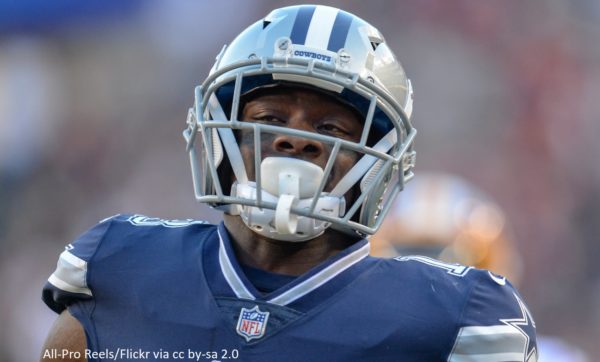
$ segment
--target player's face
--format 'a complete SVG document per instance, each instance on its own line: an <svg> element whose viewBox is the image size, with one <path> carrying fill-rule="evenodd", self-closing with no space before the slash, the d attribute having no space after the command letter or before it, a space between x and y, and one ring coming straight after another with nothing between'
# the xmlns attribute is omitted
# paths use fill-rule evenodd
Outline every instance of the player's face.
<svg viewBox="0 0 600 362"><path fill-rule="evenodd" d="M356 112L331 96L325 95L316 91L300 88L284 88L257 96L244 105L241 117L242 121L261 123L317 133L356 142L360 140L362 129L362 121ZM263 159L267 157L292 157L311 162L321 167L325 168L333 146L319 141L280 134L270 134L262 133L261 138L261 151ZM330 191L355 163L358 159L358 154L345 150L340 150L324 191ZM252 131L242 131L240 138L240 147L249 178L254 181L254 136Z"/></svg>

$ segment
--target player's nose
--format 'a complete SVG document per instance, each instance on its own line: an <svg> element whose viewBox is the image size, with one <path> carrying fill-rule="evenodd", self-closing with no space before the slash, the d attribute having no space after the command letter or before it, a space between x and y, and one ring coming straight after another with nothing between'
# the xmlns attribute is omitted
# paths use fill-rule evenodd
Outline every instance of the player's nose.
<svg viewBox="0 0 600 362"><path fill-rule="evenodd" d="M324 147L322 143L318 141L301 137L297 137L285 134L283 134L276 137L273 142L273 147L277 152L291 156L309 159L315 159L322 155L324 151Z"/></svg>

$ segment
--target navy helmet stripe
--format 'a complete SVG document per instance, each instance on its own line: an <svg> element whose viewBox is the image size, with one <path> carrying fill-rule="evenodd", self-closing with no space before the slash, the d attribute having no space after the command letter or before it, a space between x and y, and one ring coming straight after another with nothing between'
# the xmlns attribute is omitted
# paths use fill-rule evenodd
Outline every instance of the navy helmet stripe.
<svg viewBox="0 0 600 362"><path fill-rule="evenodd" d="M340 49L344 47L347 37L352 20L352 17L347 13L343 11L338 11L332 30L327 48L330 51L336 52Z"/></svg>
<svg viewBox="0 0 600 362"><path fill-rule="evenodd" d="M304 44L307 36L308 31L313 15L315 11L316 7L315 5L310 5L308 6L301 6L297 14L291 33L290 37L293 44Z"/></svg>

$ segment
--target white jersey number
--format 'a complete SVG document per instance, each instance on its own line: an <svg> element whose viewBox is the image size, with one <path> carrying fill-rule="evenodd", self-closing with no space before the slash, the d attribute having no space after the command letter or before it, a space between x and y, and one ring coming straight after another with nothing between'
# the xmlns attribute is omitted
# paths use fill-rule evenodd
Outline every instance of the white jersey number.
<svg viewBox="0 0 600 362"><path fill-rule="evenodd" d="M418 256L403 256L394 258L395 260L402 261L416 261L432 266L446 270L448 274L449 274L461 277L465 276L472 267L462 265L454 263L447 263L439 260L424 256Z"/></svg>

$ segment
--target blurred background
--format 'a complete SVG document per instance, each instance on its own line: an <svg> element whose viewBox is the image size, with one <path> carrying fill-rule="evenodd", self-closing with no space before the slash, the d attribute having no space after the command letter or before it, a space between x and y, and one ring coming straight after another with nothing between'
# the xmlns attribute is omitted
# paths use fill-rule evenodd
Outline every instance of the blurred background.
<svg viewBox="0 0 600 362"><path fill-rule="evenodd" d="M0 283L0 361L31 361L38 358L44 338L55 316L40 300L41 288L66 244L103 218L118 213L138 213L165 218L194 218L218 221L219 215L194 202L190 173L182 136L187 110L193 100L193 88L204 79L222 45L273 8L295 4L289 1L203 1L1 0L0 9ZM600 7L599 1L418 0L410 1L318 1L353 12L378 27L403 64L415 87L414 123L418 130L416 170L449 172L477 186L498 203L511 227L522 269L519 288L535 316L539 333L554 336L598 361L600 356L600 276L596 267L600 251Z"/></svg>

